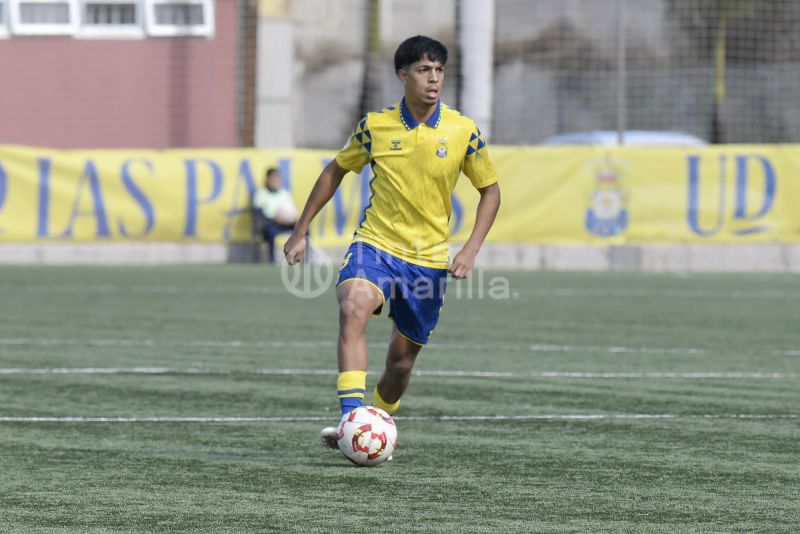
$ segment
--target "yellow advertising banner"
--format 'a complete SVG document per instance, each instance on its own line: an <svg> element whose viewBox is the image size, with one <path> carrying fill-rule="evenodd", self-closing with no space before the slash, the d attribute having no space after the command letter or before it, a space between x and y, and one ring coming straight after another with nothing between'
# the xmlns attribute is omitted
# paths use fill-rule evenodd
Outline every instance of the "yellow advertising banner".
<svg viewBox="0 0 800 534"><path fill-rule="evenodd" d="M696 148L577 147L491 147L491 155L501 178L502 208L487 241L501 243L677 243L800 242L800 145L724 145ZM253 232L249 202L254 189L262 185L265 169L279 166L300 209L322 168L335 155L333 151L288 149L284 150L229 149L201 150L60 150L0 145L0 241L192 241L211 242L252 240ZM338 191L312 224L311 237L320 246L346 246L369 200L370 169L367 165L359 175L349 174ZM471 230L479 195L464 177L453 192L452 241L465 241Z"/></svg>

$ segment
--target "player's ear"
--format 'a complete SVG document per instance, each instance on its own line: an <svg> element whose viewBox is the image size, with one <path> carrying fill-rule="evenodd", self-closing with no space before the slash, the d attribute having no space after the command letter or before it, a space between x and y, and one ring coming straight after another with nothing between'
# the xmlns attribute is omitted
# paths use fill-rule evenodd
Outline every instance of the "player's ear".
<svg viewBox="0 0 800 534"><path fill-rule="evenodd" d="M400 69L397 71L397 75L401 82L405 85L407 84L407 73L404 69Z"/></svg>

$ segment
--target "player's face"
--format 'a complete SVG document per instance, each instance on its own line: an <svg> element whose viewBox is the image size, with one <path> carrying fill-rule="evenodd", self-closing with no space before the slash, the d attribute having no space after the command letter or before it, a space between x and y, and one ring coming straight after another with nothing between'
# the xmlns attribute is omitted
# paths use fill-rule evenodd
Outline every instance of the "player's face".
<svg viewBox="0 0 800 534"><path fill-rule="evenodd" d="M411 64L407 70L401 69L398 74L405 87L405 94L406 98L422 104L433 105L437 103L441 91L444 78L444 67L439 61L432 61L425 56L421 60Z"/></svg>

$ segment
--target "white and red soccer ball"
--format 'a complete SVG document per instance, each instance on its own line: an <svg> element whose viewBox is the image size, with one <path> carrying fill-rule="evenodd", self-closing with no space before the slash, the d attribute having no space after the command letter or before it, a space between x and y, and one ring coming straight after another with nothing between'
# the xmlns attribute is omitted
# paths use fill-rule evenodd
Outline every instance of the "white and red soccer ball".
<svg viewBox="0 0 800 534"><path fill-rule="evenodd" d="M362 406L344 415L338 426L338 446L347 458L356 464L364 466L376 466L390 458L397 445L397 429L393 420L384 410L370 406Z"/></svg>

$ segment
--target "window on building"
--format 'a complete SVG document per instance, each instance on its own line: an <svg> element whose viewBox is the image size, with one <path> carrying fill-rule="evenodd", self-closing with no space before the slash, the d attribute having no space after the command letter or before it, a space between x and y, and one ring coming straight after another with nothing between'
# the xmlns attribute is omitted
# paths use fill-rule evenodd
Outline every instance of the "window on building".
<svg viewBox="0 0 800 534"><path fill-rule="evenodd" d="M0 0L0 38L12 35L72 35L78 37L126 37L139 38L147 36L198 36L213 37L215 30L215 0Z"/></svg>
<svg viewBox="0 0 800 534"><path fill-rule="evenodd" d="M214 33L214 0L147 0L148 15L147 20L147 33L156 36L204 36L211 37Z"/></svg>
<svg viewBox="0 0 800 534"><path fill-rule="evenodd" d="M80 35L90 37L144 37L142 22L143 17L140 3L136 0L81 0L81 28Z"/></svg>
<svg viewBox="0 0 800 534"><path fill-rule="evenodd" d="M137 24L137 7L135 3L126 2L122 3L94 2L90 2L85 5L85 9L83 21L85 25L106 26L129 26Z"/></svg>
<svg viewBox="0 0 800 534"><path fill-rule="evenodd" d="M0 38L8 37L8 14L6 2L5 0L0 0Z"/></svg>
<svg viewBox="0 0 800 534"><path fill-rule="evenodd" d="M76 0L10 0L9 8L9 23L12 33L22 35L65 35L74 33L78 21Z"/></svg>

